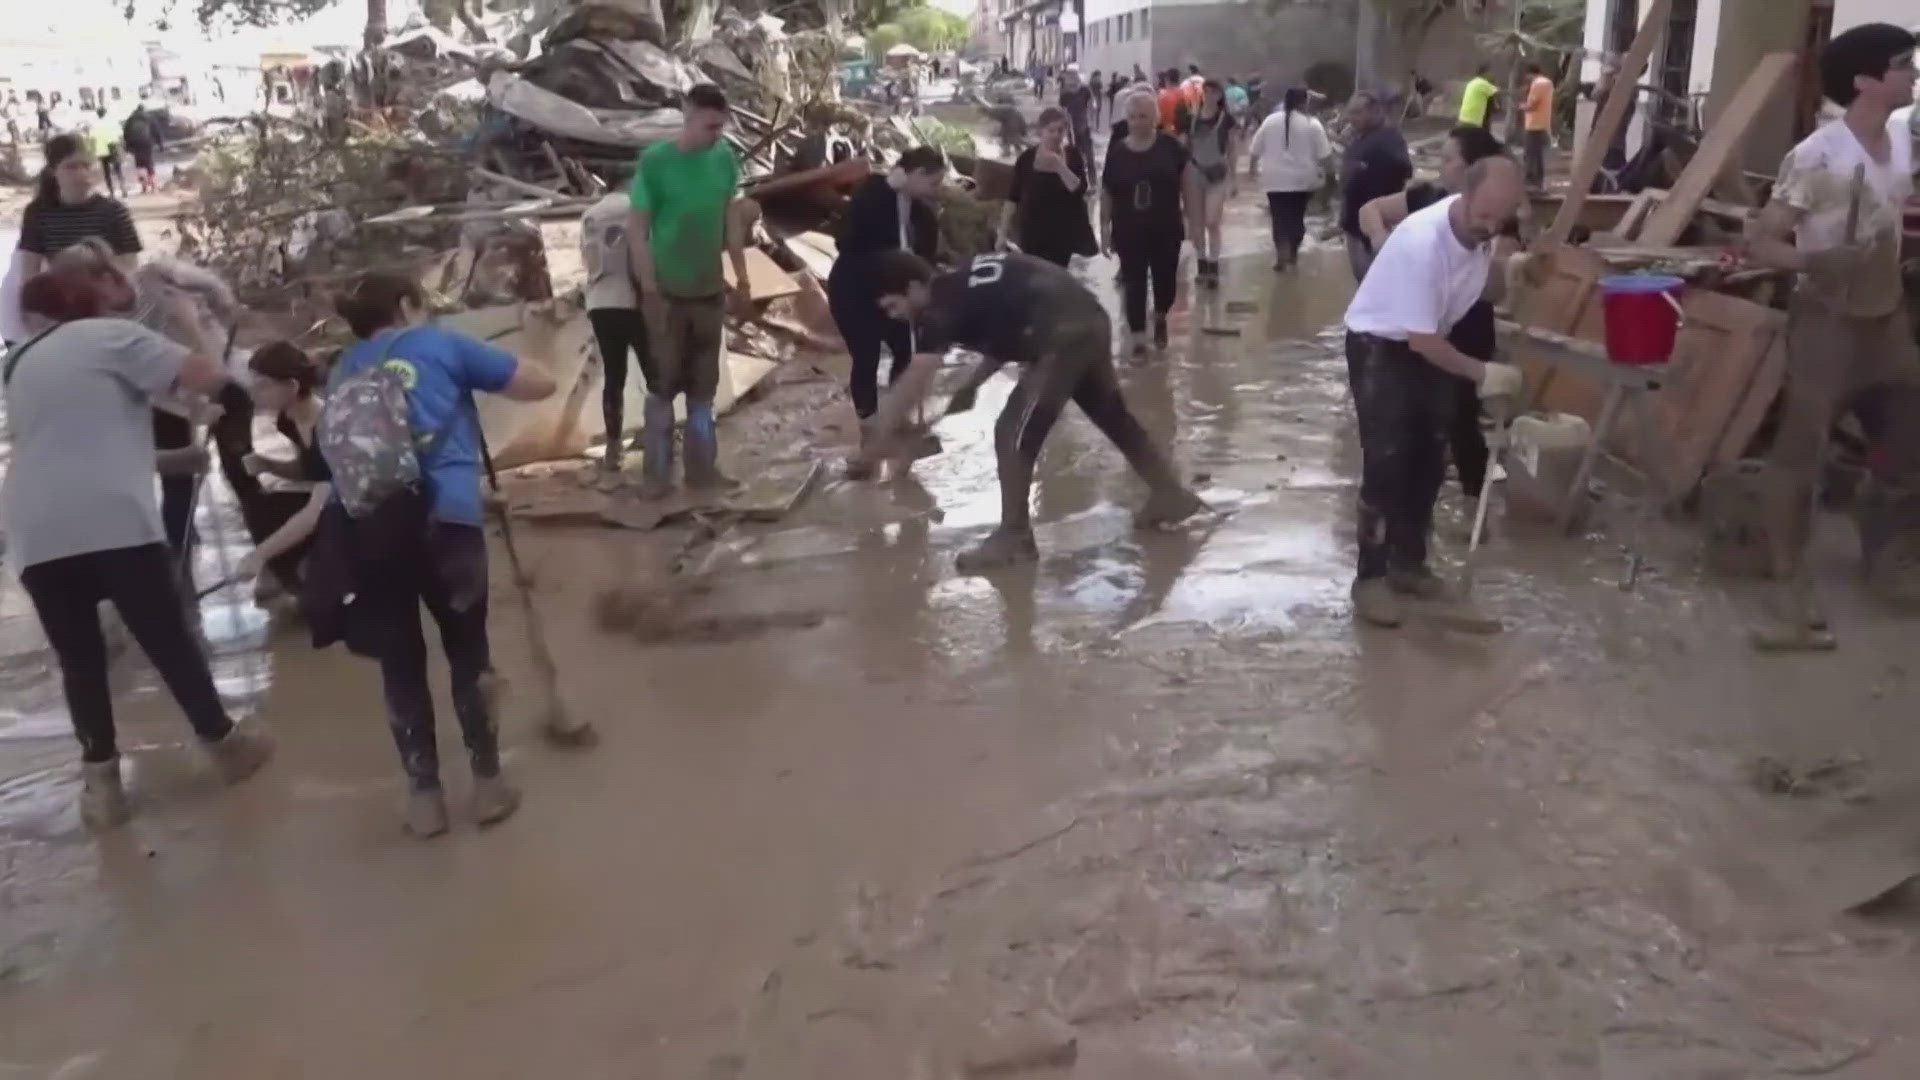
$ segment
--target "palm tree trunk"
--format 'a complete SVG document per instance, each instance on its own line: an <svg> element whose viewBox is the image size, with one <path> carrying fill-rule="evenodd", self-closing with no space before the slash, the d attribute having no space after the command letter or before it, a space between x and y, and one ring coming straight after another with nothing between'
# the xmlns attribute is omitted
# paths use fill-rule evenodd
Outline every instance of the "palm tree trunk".
<svg viewBox="0 0 1920 1080"><path fill-rule="evenodd" d="M388 34L388 26L386 0L367 0L367 14L364 35L364 46L370 50L378 48Z"/></svg>

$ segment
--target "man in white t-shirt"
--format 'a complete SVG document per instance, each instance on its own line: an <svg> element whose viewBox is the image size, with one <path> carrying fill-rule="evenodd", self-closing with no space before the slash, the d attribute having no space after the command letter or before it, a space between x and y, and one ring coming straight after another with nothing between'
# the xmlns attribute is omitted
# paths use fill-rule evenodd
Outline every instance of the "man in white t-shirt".
<svg viewBox="0 0 1920 1080"><path fill-rule="evenodd" d="M1408 217L1387 239L1362 281L1346 315L1348 362L1353 373L1363 455L1363 471L1358 530L1358 565L1353 594L1356 616L1375 626L1396 627L1402 620L1399 596L1433 602L1458 601L1427 565L1427 540L1446 462L1446 436L1457 406L1453 376L1473 380L1483 398L1514 398L1522 387L1517 368L1470 357L1448 342L1449 331L1485 293L1493 260L1492 240L1519 211L1527 196L1523 171L1510 157L1499 155L1479 160L1468 171L1462 192ZM1458 606L1451 613L1462 628L1492 630L1499 626Z"/></svg>
<svg viewBox="0 0 1920 1080"><path fill-rule="evenodd" d="M1891 24L1867 24L1837 35L1821 54L1822 91L1846 113L1816 130L1787 155L1771 200L1751 225L1750 256L1762 264L1800 273L1788 323L1788 371L1784 410L1771 454L1766 523L1778 585L1752 638L1755 646L1768 650L1830 649L1836 644L1803 566L1816 489L1830 430L1841 414L1857 410L1871 440L1885 452L1897 478L1912 475L1916 439L1920 439L1920 357L1904 302L1900 255L1904 206L1914 191L1912 136L1892 116L1915 99L1914 35Z"/></svg>

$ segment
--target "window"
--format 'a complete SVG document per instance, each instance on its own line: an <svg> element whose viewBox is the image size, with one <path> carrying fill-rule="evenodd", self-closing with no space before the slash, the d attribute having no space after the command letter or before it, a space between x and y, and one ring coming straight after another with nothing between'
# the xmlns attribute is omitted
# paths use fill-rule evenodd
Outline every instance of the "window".
<svg viewBox="0 0 1920 1080"><path fill-rule="evenodd" d="M1142 9L1140 12L1140 26L1139 33L1143 39L1149 35L1149 17L1150 9Z"/></svg>
<svg viewBox="0 0 1920 1080"><path fill-rule="evenodd" d="M1132 16L1130 12L1121 17L1121 41L1131 40L1132 34Z"/></svg>

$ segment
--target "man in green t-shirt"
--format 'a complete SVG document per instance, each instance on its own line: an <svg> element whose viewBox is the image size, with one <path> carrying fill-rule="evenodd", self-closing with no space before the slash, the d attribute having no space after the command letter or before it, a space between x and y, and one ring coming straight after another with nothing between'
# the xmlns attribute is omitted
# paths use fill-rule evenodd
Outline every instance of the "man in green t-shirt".
<svg viewBox="0 0 1920 1080"><path fill-rule="evenodd" d="M632 211L628 234L633 274L640 288L657 381L649 384L641 436L645 496L660 498L672 490L674 399L684 393L687 400L685 434L686 478L689 486L710 489L731 484L718 468L713 402L718 386L726 298L729 292L744 293L747 281L742 237L731 209L738 188L739 168L733 148L720 138L730 116L728 102L719 87L703 83L685 93L682 131L672 140L651 145L639 155L630 191ZM730 291L722 269L722 251L732 263L735 284Z"/></svg>
<svg viewBox="0 0 1920 1080"><path fill-rule="evenodd" d="M1482 64L1477 68L1474 77L1464 86L1458 117L1460 124L1487 128L1491 117L1493 100L1499 93L1499 87L1489 79L1490 65Z"/></svg>

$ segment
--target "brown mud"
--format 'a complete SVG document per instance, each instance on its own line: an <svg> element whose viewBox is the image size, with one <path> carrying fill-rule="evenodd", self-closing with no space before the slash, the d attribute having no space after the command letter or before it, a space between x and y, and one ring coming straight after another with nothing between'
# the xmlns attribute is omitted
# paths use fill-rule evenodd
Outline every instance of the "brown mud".
<svg viewBox="0 0 1920 1080"><path fill-rule="evenodd" d="M1842 651L1814 658L1756 658L1743 640L1746 591L1705 577L1694 532L1602 517L1588 536L1565 542L1501 521L1477 564L1477 600L1507 621L1500 637L1356 628L1347 610L1356 465L1337 330L1348 285L1337 245L1275 276L1253 198L1235 202L1225 287L1182 302L1169 358L1123 371L1130 402L1218 512L1173 531L1135 532L1128 516L1145 492L1095 430L1070 411L1049 441L1035 489L1040 564L989 578L957 578L951 562L997 515L990 428L1007 380L938 430L947 448L898 483L827 482L785 521L727 529L700 558L699 590L609 634L603 596L652 596L679 553L682 534L563 527L518 529L571 709L602 732L592 754L556 754L509 704L508 767L528 796L513 821L422 845L398 830L401 789L373 666L276 631L229 589L204 607L223 692L281 735L281 756L252 784L221 790L136 656L117 665L135 823L96 840L77 823L75 762L56 687L16 585L0 599L0 1064L0 1077L501 1077L906 1080L964 1077L1649 1080L1920 1076L1911 1002L1920 977L1912 922L1844 914L1860 890L1920 857L1920 737L1910 676L1913 627L1864 598L1837 518L1819 551ZM797 372L722 427L736 475L805 467L852 442L836 389ZM504 559L494 560L494 640L506 675L528 681ZM1637 590L1619 590L1626 540L1646 532ZM455 796L465 787L456 734L443 722L442 754ZM212 536L199 573L212 582L232 548ZM1465 533L1451 483L1442 536ZM1442 543L1443 573L1456 574L1463 541ZM1110 265L1084 271L1111 298Z"/></svg>

